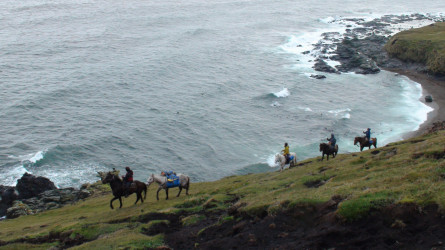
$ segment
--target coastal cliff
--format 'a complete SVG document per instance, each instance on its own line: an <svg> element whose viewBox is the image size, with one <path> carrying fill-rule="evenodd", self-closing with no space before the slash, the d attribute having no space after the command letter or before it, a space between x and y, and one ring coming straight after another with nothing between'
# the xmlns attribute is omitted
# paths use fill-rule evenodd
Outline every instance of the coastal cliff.
<svg viewBox="0 0 445 250"><path fill-rule="evenodd" d="M147 198L143 204L132 205L136 199L134 195L124 199L122 209L111 210L109 206L112 195L109 186L98 183L85 188L93 195L63 207L17 218L0 221L0 249L22 249L27 248L60 249L73 248L82 249L115 248L138 249L220 249L239 248L254 249L258 248L273 249L426 249L443 248L445 236L445 149L445 127L443 122L436 124L424 135L361 152L342 154L328 161L320 161L320 157L309 159L298 163L296 167L284 171L227 177L213 182L192 183L189 196L183 195L164 200L165 194L161 190L159 202L155 200L157 187L150 186Z"/></svg>
<svg viewBox="0 0 445 250"><path fill-rule="evenodd" d="M62 249L72 247L84 249L118 247L133 249L193 249L223 249L239 247L254 248L308 248L313 249L342 248L430 248L442 246L445 233L443 210L445 206L445 152L443 146L445 142L445 133L443 123L437 124L430 132L422 136L390 144L383 147L356 153L342 154L328 161L320 161L320 157L299 162L296 167L279 172L231 176L212 182L192 183L189 196L172 197L167 201L162 191L158 202L155 198L157 187L150 186L145 203L134 205L135 195L125 199L123 209L110 210L109 203L112 197L109 186L98 184L93 187L100 190L85 200L60 208L0 222L0 246L5 249L18 248L45 248Z"/></svg>
<svg viewBox="0 0 445 250"><path fill-rule="evenodd" d="M445 23L441 22L438 22L425 27L403 31L393 36L385 45L385 49L391 57L394 57L408 63L418 63L426 66L425 72L433 75L444 76L445 74Z"/></svg>

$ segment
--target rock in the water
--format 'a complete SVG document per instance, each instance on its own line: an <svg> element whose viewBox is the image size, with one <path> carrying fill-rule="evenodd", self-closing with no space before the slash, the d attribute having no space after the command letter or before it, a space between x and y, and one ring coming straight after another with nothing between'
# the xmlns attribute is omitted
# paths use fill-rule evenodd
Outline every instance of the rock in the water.
<svg viewBox="0 0 445 250"><path fill-rule="evenodd" d="M330 73L336 73L337 71L336 69L327 64L324 60L320 59L317 59L315 64L314 64L313 68L318 71Z"/></svg>
<svg viewBox="0 0 445 250"><path fill-rule="evenodd" d="M16 188L19 193L19 199L25 199L29 198L34 197L43 192L48 190L52 190L57 189L57 188L52 181L51 181L47 178L39 176L40 177L36 177L28 173L26 173L17 181L17 185Z"/></svg>
<svg viewBox="0 0 445 250"><path fill-rule="evenodd" d="M327 77L323 75L313 75L313 74L309 77L316 79L323 79Z"/></svg>
<svg viewBox="0 0 445 250"><path fill-rule="evenodd" d="M427 95L426 97L425 95L425 102L432 102L433 100L432 96L431 95Z"/></svg>

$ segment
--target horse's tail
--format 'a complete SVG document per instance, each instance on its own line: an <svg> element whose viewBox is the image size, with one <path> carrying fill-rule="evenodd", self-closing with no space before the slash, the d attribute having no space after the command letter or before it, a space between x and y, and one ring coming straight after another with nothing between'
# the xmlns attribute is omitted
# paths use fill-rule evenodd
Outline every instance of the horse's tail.
<svg viewBox="0 0 445 250"><path fill-rule="evenodd" d="M144 191L143 189L144 193L144 199L146 199L147 191L147 185L144 185Z"/></svg>

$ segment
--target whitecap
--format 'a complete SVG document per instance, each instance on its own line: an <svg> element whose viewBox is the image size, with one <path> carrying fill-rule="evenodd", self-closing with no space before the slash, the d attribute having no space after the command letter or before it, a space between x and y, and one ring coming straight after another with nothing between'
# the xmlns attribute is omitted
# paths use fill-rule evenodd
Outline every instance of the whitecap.
<svg viewBox="0 0 445 250"><path fill-rule="evenodd" d="M309 107L305 107L299 106L298 109L303 110L307 112L312 112L313 110Z"/></svg>
<svg viewBox="0 0 445 250"><path fill-rule="evenodd" d="M281 91L274 93L273 93L276 97L283 98L284 98L290 95L290 93L288 89L287 88L283 88Z"/></svg>
<svg viewBox="0 0 445 250"><path fill-rule="evenodd" d="M44 157L45 151L39 151L33 155L29 160L29 162L33 163L34 164L43 159Z"/></svg>
<svg viewBox="0 0 445 250"><path fill-rule="evenodd" d="M331 113L337 116L338 114L346 112L350 112L352 110L349 108L344 108L346 109L329 110L328 113Z"/></svg>

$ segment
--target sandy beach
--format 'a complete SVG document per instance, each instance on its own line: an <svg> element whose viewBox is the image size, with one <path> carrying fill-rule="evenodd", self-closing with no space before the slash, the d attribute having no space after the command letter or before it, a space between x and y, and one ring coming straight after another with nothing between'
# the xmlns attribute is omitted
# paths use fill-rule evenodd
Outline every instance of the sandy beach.
<svg viewBox="0 0 445 250"><path fill-rule="evenodd" d="M423 134L431 127L434 122L445 121L445 112L443 112L445 109L445 80L441 80L428 75L427 74L419 73L413 70L397 69L389 69L385 68L384 70L390 71L402 75L406 76L412 80L421 84L423 91L421 101L427 105L435 109L428 114L427 119L423 124L422 123L417 131L410 132L403 136L404 139L406 139ZM431 95L433 99L433 102L425 102L424 96Z"/></svg>

